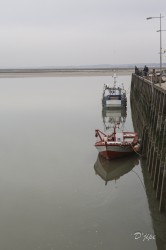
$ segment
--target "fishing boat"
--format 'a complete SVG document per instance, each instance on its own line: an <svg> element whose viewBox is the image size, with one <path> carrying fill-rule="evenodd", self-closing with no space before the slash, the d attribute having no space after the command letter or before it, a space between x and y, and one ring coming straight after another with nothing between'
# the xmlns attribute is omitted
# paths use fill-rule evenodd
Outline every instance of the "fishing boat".
<svg viewBox="0 0 166 250"><path fill-rule="evenodd" d="M126 107L127 103L127 101L126 92L122 83L121 86L117 86L117 77L115 72L113 76L114 80L113 86L112 86L105 84L104 85L102 96L102 104L103 108L116 107Z"/></svg>
<svg viewBox="0 0 166 250"><path fill-rule="evenodd" d="M98 151L101 155L107 159L113 159L123 157L135 152L138 152L140 149L140 141L138 137L138 134L134 132L126 132L120 131L116 132L116 124L114 127L114 130L112 134L107 134L103 132L98 129L95 130L95 136L99 139L95 144L95 146Z"/></svg>

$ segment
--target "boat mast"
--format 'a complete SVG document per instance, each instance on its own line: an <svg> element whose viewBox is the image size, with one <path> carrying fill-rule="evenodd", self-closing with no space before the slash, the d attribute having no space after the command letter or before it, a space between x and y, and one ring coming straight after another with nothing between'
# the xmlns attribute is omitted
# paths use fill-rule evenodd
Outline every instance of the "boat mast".
<svg viewBox="0 0 166 250"><path fill-rule="evenodd" d="M114 133L113 131L114 137L114 141L116 141L116 123L114 127Z"/></svg>
<svg viewBox="0 0 166 250"><path fill-rule="evenodd" d="M115 71L113 75L114 81L114 88L116 88L117 77Z"/></svg>

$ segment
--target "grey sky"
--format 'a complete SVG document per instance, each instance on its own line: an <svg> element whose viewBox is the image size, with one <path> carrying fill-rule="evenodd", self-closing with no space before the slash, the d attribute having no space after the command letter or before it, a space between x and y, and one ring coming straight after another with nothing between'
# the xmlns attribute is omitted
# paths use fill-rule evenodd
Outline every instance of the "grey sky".
<svg viewBox="0 0 166 250"><path fill-rule="evenodd" d="M163 15L162 22L162 29L166 31L166 5L165 0L141 0L137 1L131 0L47 0L0 0L1 5L0 12L0 31L1 35L0 44L0 53L1 57L0 64L0 68L17 67L71 66L76 65L117 64L159 62L159 33L155 32L159 29L159 19L154 19L147 21L145 17ZM163 52L166 48L166 32L162 31ZM166 53L163 57L163 62L166 62Z"/></svg>

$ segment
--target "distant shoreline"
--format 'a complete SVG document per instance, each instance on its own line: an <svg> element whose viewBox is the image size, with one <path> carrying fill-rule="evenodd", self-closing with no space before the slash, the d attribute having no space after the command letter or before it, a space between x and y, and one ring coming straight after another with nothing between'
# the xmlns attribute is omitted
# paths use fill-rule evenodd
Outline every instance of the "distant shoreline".
<svg viewBox="0 0 166 250"><path fill-rule="evenodd" d="M134 68L67 68L43 69L45 68L41 69L40 68L38 69L0 69L0 78L4 78L27 77L59 77L78 76L99 76L108 75L112 76L115 71L117 75L132 75L130 74L134 73Z"/></svg>

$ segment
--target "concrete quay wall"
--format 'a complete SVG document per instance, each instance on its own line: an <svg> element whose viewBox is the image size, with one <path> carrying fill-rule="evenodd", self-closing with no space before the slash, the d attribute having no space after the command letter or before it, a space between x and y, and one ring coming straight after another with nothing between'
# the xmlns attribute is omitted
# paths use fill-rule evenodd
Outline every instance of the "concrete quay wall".
<svg viewBox="0 0 166 250"><path fill-rule="evenodd" d="M157 85L153 83L149 80L139 76L135 74L132 74L130 99L131 105L132 116L134 128L138 132L140 137L142 140L142 154L146 159L146 163L151 180L153 184L153 187L156 193L156 197L159 202L159 211L166 212L166 90L161 86Z"/></svg>

